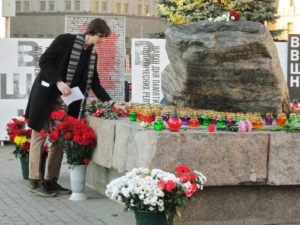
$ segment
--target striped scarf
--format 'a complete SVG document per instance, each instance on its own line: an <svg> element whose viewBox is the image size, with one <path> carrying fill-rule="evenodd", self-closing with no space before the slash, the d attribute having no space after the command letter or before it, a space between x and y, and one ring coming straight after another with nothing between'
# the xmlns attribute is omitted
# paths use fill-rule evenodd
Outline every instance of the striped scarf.
<svg viewBox="0 0 300 225"><path fill-rule="evenodd" d="M82 34L77 34L73 46L70 57L70 59L67 71L66 84L70 86L72 82L75 73L84 44L86 32ZM84 99L81 104L79 116L79 119L85 117L85 108L87 99L89 95L89 91L91 87L92 83L93 76L95 64L96 62L96 53L93 48L90 56L88 72L88 77L86 87L84 94Z"/></svg>

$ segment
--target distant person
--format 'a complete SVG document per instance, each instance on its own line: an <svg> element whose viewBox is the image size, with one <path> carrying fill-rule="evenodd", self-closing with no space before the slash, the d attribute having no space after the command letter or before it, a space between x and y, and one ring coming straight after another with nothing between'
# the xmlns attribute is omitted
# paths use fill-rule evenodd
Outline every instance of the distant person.
<svg viewBox="0 0 300 225"><path fill-rule="evenodd" d="M86 32L77 35L67 34L59 35L51 44L44 54L41 55L39 63L40 67L40 72L34 82L30 95L26 110L25 117L29 120L28 124L32 131L31 144L29 156L29 191L44 197L51 197L57 194L70 194L70 190L62 187L57 182L59 176L63 154L62 150L56 143L51 145L48 155L44 177L42 177L41 170L41 162L42 150L45 140L40 135L40 130L48 128L48 122L51 112L59 108L62 102L60 95L67 96L71 94L71 88L78 86L85 97L84 101L79 100L70 104L68 108L68 115L75 117L84 115L86 101L90 89L92 89L96 96L103 101L107 101L111 105L115 104L100 83L97 71L97 55L93 47L102 43L111 33L111 29L104 20L98 18L93 20L88 24ZM114 105L118 108L122 107Z"/></svg>

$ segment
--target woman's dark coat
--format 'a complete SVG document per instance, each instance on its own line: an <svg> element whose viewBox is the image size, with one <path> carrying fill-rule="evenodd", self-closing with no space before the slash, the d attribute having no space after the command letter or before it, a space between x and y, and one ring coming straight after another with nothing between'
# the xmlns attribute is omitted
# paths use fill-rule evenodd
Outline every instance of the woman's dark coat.
<svg viewBox="0 0 300 225"><path fill-rule="evenodd" d="M28 123L29 127L37 131L41 131L53 110L58 97L61 93L56 86L56 82L61 81L66 81L66 76L71 52L76 35L68 34L62 34L56 38L42 55L39 62L40 71L33 84L27 106L25 116L29 121ZM91 87L96 96L103 101L107 101L111 99L110 97L100 83L97 71L97 63L95 63L92 85ZM49 87L41 85L42 81L49 83Z"/></svg>

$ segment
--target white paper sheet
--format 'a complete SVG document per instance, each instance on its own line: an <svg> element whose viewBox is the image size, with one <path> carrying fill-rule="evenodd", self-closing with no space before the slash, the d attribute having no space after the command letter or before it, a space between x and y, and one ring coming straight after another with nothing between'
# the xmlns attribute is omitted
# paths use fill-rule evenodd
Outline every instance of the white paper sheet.
<svg viewBox="0 0 300 225"><path fill-rule="evenodd" d="M84 99L84 96L80 90L78 86L76 87L71 88L71 92L72 91L70 95L68 96L61 95L62 99L66 105L68 105L75 101L82 99Z"/></svg>

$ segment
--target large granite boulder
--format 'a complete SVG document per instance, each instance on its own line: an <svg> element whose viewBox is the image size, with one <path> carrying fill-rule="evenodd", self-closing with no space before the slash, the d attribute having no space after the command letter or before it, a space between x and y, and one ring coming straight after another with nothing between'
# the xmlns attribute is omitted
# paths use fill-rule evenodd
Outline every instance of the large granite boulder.
<svg viewBox="0 0 300 225"><path fill-rule="evenodd" d="M170 63L163 72L162 77L162 87L165 98L175 105L206 109L211 109L219 111L246 112L271 112L276 113L289 111L289 97L288 90L280 64L276 47L268 30L265 26L256 22L242 21L216 22L202 21L200 22L171 27L165 32L166 36L166 48Z"/></svg>

